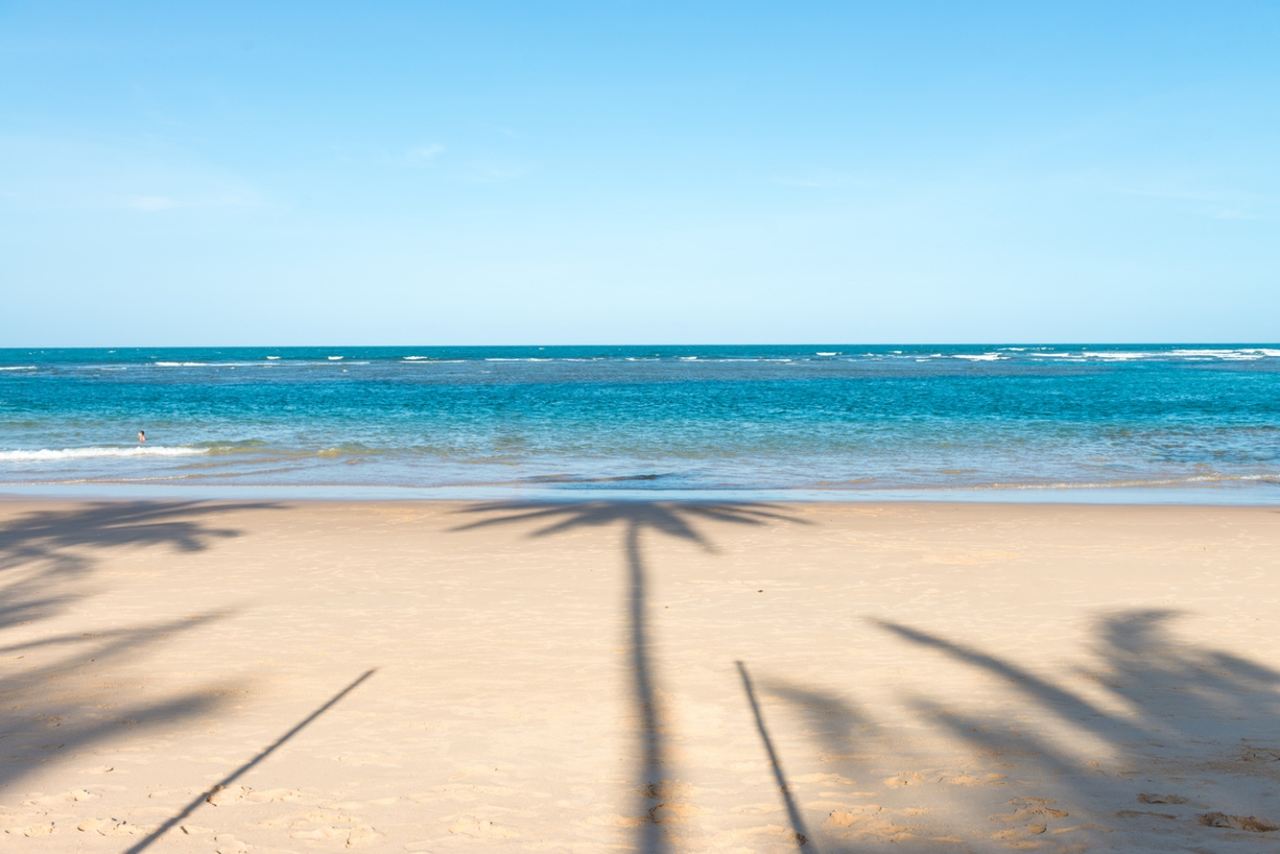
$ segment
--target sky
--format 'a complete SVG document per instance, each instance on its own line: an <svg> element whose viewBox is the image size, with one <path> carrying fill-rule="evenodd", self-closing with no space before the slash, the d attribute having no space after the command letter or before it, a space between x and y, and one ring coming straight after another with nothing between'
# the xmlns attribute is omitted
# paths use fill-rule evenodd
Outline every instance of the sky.
<svg viewBox="0 0 1280 854"><path fill-rule="evenodd" d="M61 3L0 1L0 346L675 343L1277 341L1280 331L1280 3L706 2Z"/></svg>

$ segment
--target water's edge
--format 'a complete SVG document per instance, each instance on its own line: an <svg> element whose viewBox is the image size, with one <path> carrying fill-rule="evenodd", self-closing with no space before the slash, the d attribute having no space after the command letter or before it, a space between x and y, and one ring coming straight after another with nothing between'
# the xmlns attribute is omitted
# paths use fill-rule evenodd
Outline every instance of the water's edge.
<svg viewBox="0 0 1280 854"><path fill-rule="evenodd" d="M92 483L88 484L33 484L0 486L0 500L189 501L262 500L289 502L323 501L328 502L450 502L469 501L553 503L626 502L890 504L899 503L1018 505L1022 504L1144 506L1280 507L1280 486L1173 488L1121 487L1092 488L815 490L803 489L643 490L611 489L585 491L526 487L410 487L384 486L176 485Z"/></svg>

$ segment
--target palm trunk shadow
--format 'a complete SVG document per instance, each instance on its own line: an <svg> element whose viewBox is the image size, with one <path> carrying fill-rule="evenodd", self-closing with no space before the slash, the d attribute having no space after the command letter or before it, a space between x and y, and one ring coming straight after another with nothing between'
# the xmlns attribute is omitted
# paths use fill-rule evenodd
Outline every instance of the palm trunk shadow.
<svg viewBox="0 0 1280 854"><path fill-rule="evenodd" d="M809 843L811 838L805 826L802 816L794 799L765 722L747 668L742 661L735 662L738 669L748 701L754 715L755 721L787 812L797 846L803 850ZM816 853L816 848L810 845L807 850Z"/></svg>
<svg viewBox="0 0 1280 854"><path fill-rule="evenodd" d="M641 553L639 526L633 522L627 527L625 547L629 573L628 607L630 627L630 653L632 669L634 698L640 717L640 756L641 760L638 814L640 818L638 849L647 854L658 854L669 850L669 839L658 812L665 802L665 748L661 712L655 695L653 670L650 662L647 617L646 570Z"/></svg>
<svg viewBox="0 0 1280 854"><path fill-rule="evenodd" d="M722 525L762 526L775 521L802 521L764 504L709 502L625 502L587 501L568 503L482 503L465 508L459 512L488 515L452 528L456 531L476 530L504 524L531 523L538 525L525 536L536 539L579 529L619 524L623 527L622 549L628 575L626 612L628 624L627 646L631 673L633 701L638 712L638 761L635 817L638 821L635 848L647 854L661 854L671 849L670 818L677 814L671 807L666 732L649 642L647 571L641 545L641 533L649 530L714 551L714 545L693 524L700 519Z"/></svg>
<svg viewBox="0 0 1280 854"><path fill-rule="evenodd" d="M140 854L195 811L205 801L215 793L229 785L247 773L348 695L376 672L376 668L365 672L244 764L212 786L199 794L180 811L162 824L146 837L126 850L123 854Z"/></svg>

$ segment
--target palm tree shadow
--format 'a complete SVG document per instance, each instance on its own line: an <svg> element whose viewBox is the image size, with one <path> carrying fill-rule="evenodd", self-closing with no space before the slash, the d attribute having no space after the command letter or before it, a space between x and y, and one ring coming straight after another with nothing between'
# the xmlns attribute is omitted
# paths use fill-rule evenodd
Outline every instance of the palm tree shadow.
<svg viewBox="0 0 1280 854"><path fill-rule="evenodd" d="M931 650L997 678L1032 706L1046 711L1063 723L1116 746L1167 744L1181 753L1189 742L1218 738L1228 731L1263 730L1280 710L1280 672L1229 653L1182 642L1168 628L1179 612L1165 609L1134 609L1102 613L1095 623L1092 664L1075 668L1080 683L1088 682L1102 689L1112 701L1109 708L1089 699L1061 679L1057 683L1033 673L996 654L919 629L887 621L872 621L883 629L916 646Z"/></svg>
<svg viewBox="0 0 1280 854"><path fill-rule="evenodd" d="M1188 643L1170 629L1179 612L1162 609L1132 609L1100 613L1095 621L1088 661L1056 677L1018 662L1013 656L903 623L874 619L868 622L905 644L994 681L1008 698L996 709L965 708L962 701L943 701L923 690L901 692L908 715L963 749L972 761L994 761L1033 796L1006 801L1015 811L991 816L1011 833L1021 832L1019 821L1070 815L1082 833L1167 835L1170 848L1184 846L1199 833L1205 851L1224 838L1218 821L1276 821L1256 780L1280 782L1280 748L1274 723L1280 715L1280 670L1207 645ZM805 725L824 759L849 776L884 773L870 764L888 745L858 751L846 734L874 727L876 722L840 695L779 680L765 680L766 691L812 715ZM958 816L972 816L983 808L983 790L955 787L949 794ZM1092 842L1111 851L1117 840L1131 840L1138 848L1139 836L1117 836ZM834 833L820 842L835 851L847 841ZM865 843L877 849L884 839ZM989 839L970 841L995 846Z"/></svg>
<svg viewBox="0 0 1280 854"><path fill-rule="evenodd" d="M633 702L638 715L639 783L635 813L639 819L636 846L640 851L657 854L671 848L663 807L670 795L664 712L658 700L657 677L652 659L648 613L647 569L642 548L642 534L661 534L694 544L711 553L716 546L698 527L706 523L759 526L778 521L804 521L761 503L588 501L569 503L491 502L468 506L459 512L483 517L450 529L458 532L519 523L535 525L525 536L542 538L579 529L617 527L622 530L622 550L627 571L628 655L631 669Z"/></svg>
<svg viewBox="0 0 1280 854"><path fill-rule="evenodd" d="M1156 608L1104 612L1095 619L1090 660L1059 678L1017 663L1012 657L915 627L884 620L869 621L904 643L978 673L1002 686L1010 700L997 713L970 711L918 693L904 693L905 703L920 721L976 754L995 759L1038 790L1028 794L1056 796L1073 817L1087 817L1104 834L1132 832L1145 822L1184 845L1190 834L1203 834L1207 846L1222 837L1208 827L1207 817L1251 812L1266 805L1248 779L1261 777L1280 782L1275 722L1280 713L1280 672L1208 645L1189 643L1173 633L1170 626L1179 612ZM1028 812L1044 808L1040 798L1008 802ZM1018 717L1044 722L1035 728L1020 725ZM1198 789L1180 791L1193 780Z"/></svg>
<svg viewBox="0 0 1280 854"><path fill-rule="evenodd" d="M0 744L4 744L0 765L0 788L7 787L46 763L54 762L127 730L207 714L218 706L223 690L212 686L159 701L120 704L118 692L95 686L109 667L127 664L160 643L224 619L228 612L217 611L94 632L67 632L32 638L30 629L93 594L86 585L108 551L124 547L164 548L183 553L203 552L218 541L241 535L239 530L207 524L207 518L233 511L272 508L268 503L217 504L197 502L102 502L33 510L0 521L0 641L0 653L22 662L0 674L0 694L7 700L0 716ZM25 638L6 634L20 628L26 630Z"/></svg>

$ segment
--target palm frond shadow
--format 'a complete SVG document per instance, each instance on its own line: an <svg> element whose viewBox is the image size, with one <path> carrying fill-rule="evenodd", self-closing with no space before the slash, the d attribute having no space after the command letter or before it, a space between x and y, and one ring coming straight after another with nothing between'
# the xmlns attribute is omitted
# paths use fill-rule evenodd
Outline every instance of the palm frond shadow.
<svg viewBox="0 0 1280 854"><path fill-rule="evenodd" d="M639 760L635 814L638 818L636 849L652 854L669 850L672 845L662 807L669 797L670 764L667 756L665 715L658 698L658 676L652 658L648 612L648 572L642 548L643 534L658 534L686 541L713 553L716 545L698 526L707 523L759 526L776 522L804 522L767 504L716 502L642 502L590 501L569 503L493 502L469 506L458 512L481 518L453 527L454 531L476 530L501 525L523 524L533 526L526 536L539 539L580 529L615 527L621 529L623 554L628 578L626 609L628 624L628 654L631 669L633 702L639 721L637 736Z"/></svg>
<svg viewBox="0 0 1280 854"><path fill-rule="evenodd" d="M1160 609L1135 609L1102 613L1095 622L1089 662L1061 676L1046 676L988 649L897 622L871 619L870 624L927 655L935 654L995 681L1011 699L999 715L942 701L918 690L900 692L909 716L967 751L976 763L995 762L1032 798L1009 798L1015 812L992 818L1005 822L1019 810L1044 814L1040 799L1053 799L1064 811L1119 840L1127 830L1169 834L1171 844L1201 835L1207 847L1226 842L1222 828L1203 826L1207 814L1250 815L1266 808L1254 784L1260 777L1280 786L1280 671L1224 651L1186 642L1171 629L1178 612ZM875 761L889 751L878 720L841 693L770 679L762 681L767 694L797 710L817 753L830 768L851 779L886 773ZM831 831L818 838L825 850L875 850L876 841ZM951 786L955 815L971 814L981 806L961 786ZM1063 735L1080 736L1097 747L1087 754L1063 741ZM1179 786L1195 779L1201 795L1180 800ZM898 839L892 850L942 850L921 842L913 847ZM1026 719L1045 721L1052 726L1027 727ZM992 845L991 838L967 842ZM1274 824L1280 815L1265 815Z"/></svg>
<svg viewBox="0 0 1280 854"><path fill-rule="evenodd" d="M5 696L5 708L0 713L0 743L4 762L0 762L0 789L8 788L42 765L63 760L123 732L211 713L219 704L223 689L214 686L158 701L121 703L119 688L90 686L113 666L127 664L163 642L225 619L229 612L218 611L95 632L64 633L31 637L32 628L92 594L92 576L107 552L121 547L164 548L185 553L204 551L216 542L241 535L239 530L207 524L211 518L236 510L271 508L271 504L210 504L198 502L102 502L63 508L34 510L0 522L0 652L10 663L0 675L0 696ZM25 632L19 639L11 633L20 628Z"/></svg>

